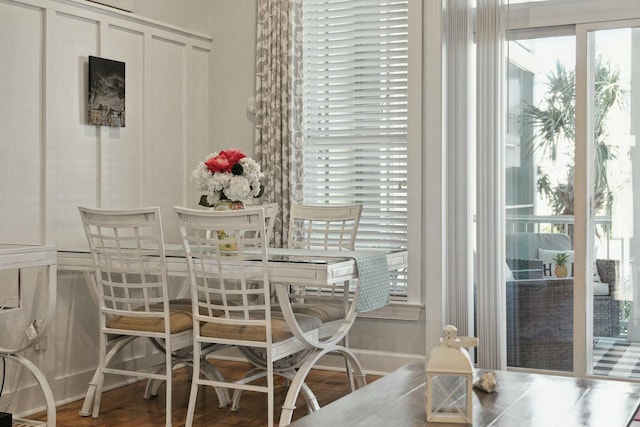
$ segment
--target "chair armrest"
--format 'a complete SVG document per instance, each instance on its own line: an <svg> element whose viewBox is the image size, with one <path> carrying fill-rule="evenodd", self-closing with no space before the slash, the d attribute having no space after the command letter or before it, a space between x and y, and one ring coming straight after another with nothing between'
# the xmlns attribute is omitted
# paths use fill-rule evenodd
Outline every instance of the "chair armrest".
<svg viewBox="0 0 640 427"><path fill-rule="evenodd" d="M597 259L596 264L597 270L602 282L609 284L609 292L616 300L621 298L622 291L620 276L620 261L612 259Z"/></svg>

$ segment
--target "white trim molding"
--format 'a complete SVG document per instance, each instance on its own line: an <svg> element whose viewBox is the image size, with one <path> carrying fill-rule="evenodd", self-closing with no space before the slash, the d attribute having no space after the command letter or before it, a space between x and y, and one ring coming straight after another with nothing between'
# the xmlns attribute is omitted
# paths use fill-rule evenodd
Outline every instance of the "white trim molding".
<svg viewBox="0 0 640 427"><path fill-rule="evenodd" d="M96 3L128 12L133 12L133 0L86 0L90 2Z"/></svg>

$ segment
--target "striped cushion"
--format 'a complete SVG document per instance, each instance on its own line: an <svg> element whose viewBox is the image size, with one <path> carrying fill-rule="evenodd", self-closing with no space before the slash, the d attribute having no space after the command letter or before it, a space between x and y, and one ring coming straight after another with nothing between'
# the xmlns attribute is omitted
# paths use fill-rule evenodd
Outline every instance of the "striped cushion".
<svg viewBox="0 0 640 427"><path fill-rule="evenodd" d="M293 303L292 308L294 314L302 314L312 316L317 318L324 323L344 319L345 315L344 310L336 306L324 304L299 304ZM272 306L272 310L282 312L279 305Z"/></svg>
<svg viewBox="0 0 640 427"><path fill-rule="evenodd" d="M323 323L338 320L344 319L345 314L343 309L335 306L329 305L299 304L293 304L292 307L294 313L307 314L319 318Z"/></svg>
<svg viewBox="0 0 640 427"><path fill-rule="evenodd" d="M230 325L217 323L205 323L201 328L201 335L214 338L232 339L256 341L266 341L266 330L265 326ZM271 321L272 342L276 342L284 340L293 336L281 314L273 313ZM320 327L322 322L315 317L302 314L296 314L295 317L302 330L306 332ZM259 317L254 318L259 319Z"/></svg>
<svg viewBox="0 0 640 427"><path fill-rule="evenodd" d="M171 310L176 310L183 311L192 316L192 303L190 298L188 299L180 299L170 300L170 306ZM224 311L218 309L214 309L210 312L212 316L224 316ZM209 315L208 308L202 305L199 310L200 314L207 316Z"/></svg>
<svg viewBox="0 0 640 427"><path fill-rule="evenodd" d="M107 327L117 329L151 332L164 332L164 319L160 317L117 316L113 316L107 320ZM190 310L187 312L179 309L177 310L170 310L170 326L172 334L182 332L192 328L193 322Z"/></svg>

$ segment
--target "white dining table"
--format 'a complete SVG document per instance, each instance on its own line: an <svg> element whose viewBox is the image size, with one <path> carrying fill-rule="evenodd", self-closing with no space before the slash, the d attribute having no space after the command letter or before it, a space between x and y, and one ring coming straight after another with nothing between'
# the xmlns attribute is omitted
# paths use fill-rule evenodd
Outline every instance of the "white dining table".
<svg viewBox="0 0 640 427"><path fill-rule="evenodd" d="M370 269L369 260L376 262L386 261L384 270L388 269L388 273L406 268L408 264L408 251L403 249L358 250L354 251L342 250L296 249L268 248L268 264L269 278L274 287L284 316L293 334L302 340L306 341L317 350L307 355L305 361L309 365L307 369L298 371L292 381L283 406L279 425L286 425L290 422L298 394L303 386L307 373L320 356L331 350L340 350L352 357L351 362L359 364L355 355L347 348L339 344L348 333L356 318L359 311L358 301L366 297L372 299L363 311L382 306L388 302L389 277L375 280L358 280L354 294L348 288L350 281L360 278L360 273ZM346 293L352 298L346 311L343 326L322 339L311 340L300 328L295 319L286 288L290 282L302 286L324 286L336 284L343 284ZM77 250L62 250L58 252L58 269L82 272L92 297L97 304L98 300L95 285L93 259L87 248ZM189 294L188 266L181 246L169 244L165 247L168 275L184 279L175 298L183 298ZM363 294L363 287L385 284L387 289L384 299L380 301L380 289ZM316 411L319 407L312 392L308 389L306 399L311 411ZM357 375L358 387L365 386L364 375Z"/></svg>
<svg viewBox="0 0 640 427"><path fill-rule="evenodd" d="M404 249L373 249L351 251L345 250L332 250L269 248L268 255L269 278L273 282L293 283L310 286L320 286L346 282L359 277L356 259L359 255L378 252L386 255L389 271L397 271L407 267L408 263L408 251ZM62 249L58 251L58 270L67 271L76 271L84 273L92 297L97 304L96 288L93 279L94 268L92 257L87 247L77 249ZM168 276L188 277L188 269L183 250L181 246L176 244L167 244L165 250L167 258ZM188 285L183 291L185 296L188 291Z"/></svg>

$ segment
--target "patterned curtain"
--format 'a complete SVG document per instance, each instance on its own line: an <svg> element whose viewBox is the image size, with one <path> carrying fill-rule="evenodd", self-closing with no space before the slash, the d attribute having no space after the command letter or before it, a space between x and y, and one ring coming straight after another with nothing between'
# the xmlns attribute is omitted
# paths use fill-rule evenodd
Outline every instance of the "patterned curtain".
<svg viewBox="0 0 640 427"><path fill-rule="evenodd" d="M292 111L292 105L301 106L296 97L300 91L294 89L300 80L294 76L299 75L301 56L300 51L295 47L300 45L301 39L300 18L301 0L258 0L256 55L256 78L255 155L265 173L263 203L277 203L279 207L274 230L274 246L281 247L286 243L286 232L289 215L289 207L292 199L291 178L297 168L292 165L293 146L297 136L292 137L291 128L300 129L291 122L299 120L300 113Z"/></svg>

